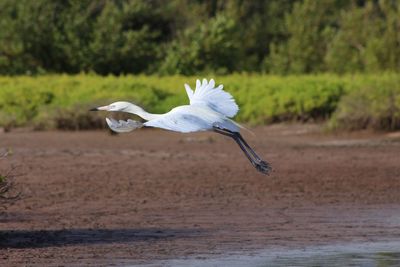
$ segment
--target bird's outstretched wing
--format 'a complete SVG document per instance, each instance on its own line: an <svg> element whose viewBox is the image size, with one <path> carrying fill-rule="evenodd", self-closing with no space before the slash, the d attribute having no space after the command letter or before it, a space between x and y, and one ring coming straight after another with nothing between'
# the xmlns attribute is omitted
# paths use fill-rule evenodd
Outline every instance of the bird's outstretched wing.
<svg viewBox="0 0 400 267"><path fill-rule="evenodd" d="M202 80L204 81L196 80L196 88L194 92L187 83L185 84L185 88L188 95L190 101L190 105L204 105L230 118L236 115L239 109L238 105L236 103L231 94L223 90L223 85L219 85L218 87L215 87L215 82L212 78L209 82L205 79Z"/></svg>
<svg viewBox="0 0 400 267"><path fill-rule="evenodd" d="M120 120L118 121L111 118L106 118L106 121L110 129L115 132L122 133L129 132L138 128L144 127L142 123L138 121L134 121L130 119L126 120L128 121Z"/></svg>

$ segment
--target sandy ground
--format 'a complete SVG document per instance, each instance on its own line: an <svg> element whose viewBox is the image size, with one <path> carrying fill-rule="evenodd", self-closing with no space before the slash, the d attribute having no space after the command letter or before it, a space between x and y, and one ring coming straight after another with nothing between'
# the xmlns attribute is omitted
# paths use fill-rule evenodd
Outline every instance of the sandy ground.
<svg viewBox="0 0 400 267"><path fill-rule="evenodd" d="M254 130L256 136L244 133L247 140L275 169L270 176L261 175L252 167L234 142L226 137L210 133L184 135L162 131L142 129L129 134L111 136L107 131L85 132L31 132L21 131L0 134L0 149L9 148L14 152L9 158L0 160L0 171L4 172L15 166L16 181L22 193L21 199L0 214L0 266L38 265L79 266L128 265L186 257L214 257L230 251L249 253L255 249L268 248L300 248L307 245L330 244L337 242L400 240L400 135L396 133L388 134L359 133L336 135L322 135L318 126L275 125Z"/></svg>

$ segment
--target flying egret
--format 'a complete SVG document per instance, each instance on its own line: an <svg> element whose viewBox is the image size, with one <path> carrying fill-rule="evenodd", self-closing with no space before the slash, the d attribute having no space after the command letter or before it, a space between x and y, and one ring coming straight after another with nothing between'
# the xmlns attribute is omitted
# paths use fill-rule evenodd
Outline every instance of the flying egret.
<svg viewBox="0 0 400 267"><path fill-rule="evenodd" d="M215 82L212 78L209 82L204 78L202 82L196 79L196 88L194 92L187 83L184 85L191 104L176 107L164 114L152 114L147 112L140 107L131 103L123 101L116 102L109 105L91 109L91 111L114 111L125 112L137 115L147 121L143 123L128 119L127 121L121 120L117 121L111 118L106 118L106 122L111 129L116 132L129 132L135 129L143 127L154 127L184 133L203 131L212 131L233 138L255 168L259 171L265 174L269 174L271 168L269 163L261 159L242 137L240 133L241 126L237 123L230 119L236 115L239 109L231 94L223 90L223 85L215 86Z"/></svg>

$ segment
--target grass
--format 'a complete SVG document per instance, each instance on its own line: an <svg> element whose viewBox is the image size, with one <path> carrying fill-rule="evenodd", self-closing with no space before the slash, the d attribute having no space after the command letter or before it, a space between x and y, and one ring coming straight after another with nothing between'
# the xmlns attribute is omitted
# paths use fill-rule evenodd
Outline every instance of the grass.
<svg viewBox="0 0 400 267"><path fill-rule="evenodd" d="M215 78L217 84L222 83L227 91L233 95L241 108L236 120L256 125L282 121L329 121L330 129L355 129L368 128L393 130L399 129L400 87L400 76L396 74L339 76L326 74L318 75L286 76L244 75L238 74L220 77L210 76L204 78ZM0 77L0 126L7 128L26 126L32 126L38 129L84 129L104 127L104 114L87 112L91 106L103 105L120 100L126 100L141 105L150 112L159 113L165 112L178 105L187 104L188 100L183 85L188 82L193 89L196 77L171 76L162 77L154 76L100 76L83 74L74 76L62 75Z"/></svg>

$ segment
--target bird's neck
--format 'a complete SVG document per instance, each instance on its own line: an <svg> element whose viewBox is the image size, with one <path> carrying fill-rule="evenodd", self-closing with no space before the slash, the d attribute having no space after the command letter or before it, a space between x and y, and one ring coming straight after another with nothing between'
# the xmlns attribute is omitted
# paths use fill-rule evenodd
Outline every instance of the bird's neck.
<svg viewBox="0 0 400 267"><path fill-rule="evenodd" d="M149 121L152 120L156 119L160 116L162 115L158 114L154 114L147 112L143 109L139 112L135 114L137 115L144 119L145 120Z"/></svg>
<svg viewBox="0 0 400 267"><path fill-rule="evenodd" d="M158 114L153 114L145 111L145 110L138 106L131 104L128 108L124 110L126 112L137 115L145 120L149 121L157 118L162 115Z"/></svg>

